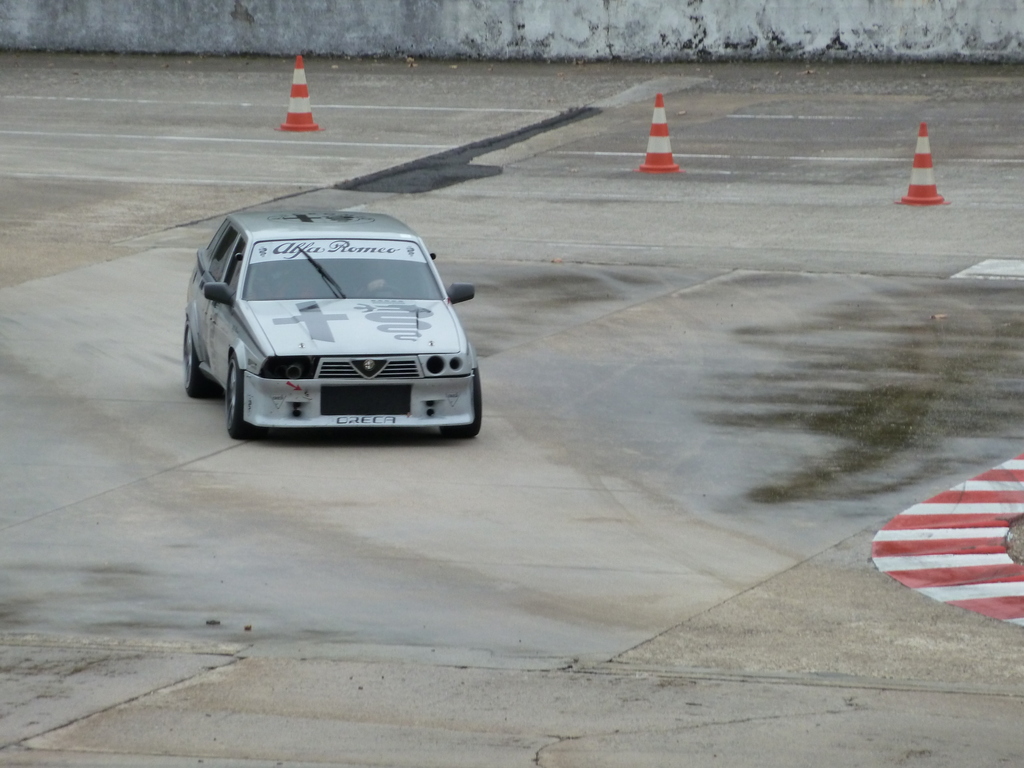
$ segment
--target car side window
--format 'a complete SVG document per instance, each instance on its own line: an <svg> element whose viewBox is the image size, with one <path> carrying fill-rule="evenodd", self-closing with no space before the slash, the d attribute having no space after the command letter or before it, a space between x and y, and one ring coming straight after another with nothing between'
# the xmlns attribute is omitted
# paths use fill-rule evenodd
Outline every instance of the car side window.
<svg viewBox="0 0 1024 768"><path fill-rule="evenodd" d="M233 246L238 238L238 233L233 227L228 226L225 230L220 240L217 244L212 255L208 268L212 278L215 281L220 281L224 279L226 268L229 262L229 257L233 252Z"/></svg>
<svg viewBox="0 0 1024 768"><path fill-rule="evenodd" d="M237 291L241 269L241 263L246 247L246 241L244 237L239 236L231 250L231 256L227 266L225 280L233 291Z"/></svg>

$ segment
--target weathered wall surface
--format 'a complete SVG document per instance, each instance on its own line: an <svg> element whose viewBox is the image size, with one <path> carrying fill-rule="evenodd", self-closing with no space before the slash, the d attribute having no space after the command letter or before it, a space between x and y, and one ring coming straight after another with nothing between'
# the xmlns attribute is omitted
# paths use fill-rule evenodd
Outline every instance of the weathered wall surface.
<svg viewBox="0 0 1024 768"><path fill-rule="evenodd" d="M398 55L508 59L620 59L664 61L709 58L755 59L817 57L942 60L1024 61L1024 4L1019 0L162 0L142 3L131 0L0 0L0 48L164 53Z"/></svg>

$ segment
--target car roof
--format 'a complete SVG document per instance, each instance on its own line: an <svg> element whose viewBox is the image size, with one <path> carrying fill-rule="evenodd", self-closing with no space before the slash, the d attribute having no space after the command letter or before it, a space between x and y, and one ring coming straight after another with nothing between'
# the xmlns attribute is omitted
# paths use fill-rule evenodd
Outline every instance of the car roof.
<svg viewBox="0 0 1024 768"><path fill-rule="evenodd" d="M387 236L403 238L419 238L407 225L386 214L337 210L270 210L230 214L227 219L252 238L263 239L285 239L295 237L351 237L362 235L374 237Z"/></svg>

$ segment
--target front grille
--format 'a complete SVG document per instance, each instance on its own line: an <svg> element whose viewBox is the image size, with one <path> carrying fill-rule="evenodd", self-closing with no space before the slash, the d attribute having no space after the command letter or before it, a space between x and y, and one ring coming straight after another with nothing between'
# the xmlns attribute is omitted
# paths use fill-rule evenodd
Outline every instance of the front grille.
<svg viewBox="0 0 1024 768"><path fill-rule="evenodd" d="M320 363L315 378L336 379L400 379L423 378L417 358L323 358ZM361 371L360 363L365 359L378 360L384 360L384 365L376 375L364 375Z"/></svg>

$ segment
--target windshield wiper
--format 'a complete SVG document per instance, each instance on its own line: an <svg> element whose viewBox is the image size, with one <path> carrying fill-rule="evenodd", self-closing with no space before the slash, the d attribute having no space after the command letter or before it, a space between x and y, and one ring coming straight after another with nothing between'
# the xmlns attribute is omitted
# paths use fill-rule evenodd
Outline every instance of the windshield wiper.
<svg viewBox="0 0 1024 768"><path fill-rule="evenodd" d="M345 299L346 297L340 286L336 281L317 260L316 260L302 247L296 248L312 265L316 269L323 279L328 285L337 299Z"/></svg>

